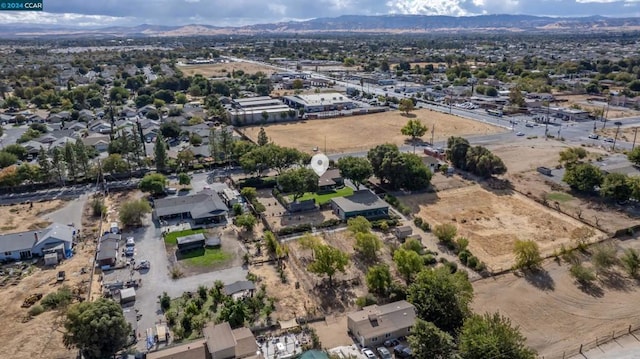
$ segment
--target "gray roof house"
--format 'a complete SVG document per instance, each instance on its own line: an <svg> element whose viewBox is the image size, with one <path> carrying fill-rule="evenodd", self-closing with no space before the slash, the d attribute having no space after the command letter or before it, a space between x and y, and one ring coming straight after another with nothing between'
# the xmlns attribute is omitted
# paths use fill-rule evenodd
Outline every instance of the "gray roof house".
<svg viewBox="0 0 640 359"><path fill-rule="evenodd" d="M62 258L66 258L71 250L76 232L75 228L70 226L57 223L53 223L48 227L35 231L29 231L0 235L0 261L13 260L23 260L35 257L41 257L48 253L57 253Z"/></svg>
<svg viewBox="0 0 640 359"><path fill-rule="evenodd" d="M348 330L362 346L367 346L376 347L382 345L387 340L396 338L410 334L410 329L414 324L416 318L415 307L408 302L403 300L379 306L375 305L368 306L359 311L347 315L347 324Z"/></svg>
<svg viewBox="0 0 640 359"><path fill-rule="evenodd" d="M96 256L96 262L101 266L112 266L116 265L118 257L118 253L121 237L121 235L112 233L107 233L101 237Z"/></svg>
<svg viewBox="0 0 640 359"><path fill-rule="evenodd" d="M193 195L169 197L155 200L154 205L153 218L156 220L165 220L173 218L188 219L192 219L196 224L225 223L228 209L218 194L213 191L205 190Z"/></svg>
<svg viewBox="0 0 640 359"><path fill-rule="evenodd" d="M223 291L225 295L232 296L235 300L249 296L253 296L256 287L255 286L254 282L250 281L237 281L235 282L224 286Z"/></svg>
<svg viewBox="0 0 640 359"><path fill-rule="evenodd" d="M362 216L368 219L374 219L387 218L388 216L389 205L368 189L356 191L353 195L342 197L338 197L331 199L331 205L334 212L339 218L343 220L354 217Z"/></svg>

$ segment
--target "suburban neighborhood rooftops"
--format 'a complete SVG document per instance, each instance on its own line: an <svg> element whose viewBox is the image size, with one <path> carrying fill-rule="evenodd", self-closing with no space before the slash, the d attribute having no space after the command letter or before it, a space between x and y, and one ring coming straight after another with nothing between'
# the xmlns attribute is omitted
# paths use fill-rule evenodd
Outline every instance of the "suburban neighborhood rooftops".
<svg viewBox="0 0 640 359"><path fill-rule="evenodd" d="M346 212L350 212L365 211L374 208L384 208L389 206L370 190L360 190L349 196L343 197L337 197L330 200Z"/></svg>

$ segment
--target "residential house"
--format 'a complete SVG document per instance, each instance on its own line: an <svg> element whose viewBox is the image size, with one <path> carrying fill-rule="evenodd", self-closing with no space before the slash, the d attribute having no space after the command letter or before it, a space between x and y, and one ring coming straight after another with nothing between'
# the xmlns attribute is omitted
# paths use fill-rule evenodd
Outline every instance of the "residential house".
<svg viewBox="0 0 640 359"><path fill-rule="evenodd" d="M353 217L362 216L370 220L383 218L387 218L388 216L389 205L368 189L360 190L349 196L332 198L331 201L331 205L334 212L340 219L345 220Z"/></svg>
<svg viewBox="0 0 640 359"><path fill-rule="evenodd" d="M96 261L99 266L115 266L118 260L121 237L121 234L107 233L100 238L98 249L96 256Z"/></svg>
<svg viewBox="0 0 640 359"><path fill-rule="evenodd" d="M413 230L411 226L402 226L394 228L394 232L395 236L401 241L403 241L413 234Z"/></svg>
<svg viewBox="0 0 640 359"><path fill-rule="evenodd" d="M15 260L24 260L36 257L42 257L46 254L51 253L56 253L59 258L69 258L76 233L76 229L70 226L57 223L54 223L43 229L34 231L29 231L0 235L0 261Z"/></svg>
<svg viewBox="0 0 640 359"><path fill-rule="evenodd" d="M223 286L223 292L225 295L233 297L234 300L242 299L243 298L252 297L254 293L256 288L254 282L250 281L236 281L236 282Z"/></svg>
<svg viewBox="0 0 640 359"><path fill-rule="evenodd" d="M82 109L84 110L80 110L79 113L78 120L83 122L88 123L94 120L96 116L95 115L92 111L87 109Z"/></svg>
<svg viewBox="0 0 640 359"><path fill-rule="evenodd" d="M217 325L210 321L203 330L204 339L198 340L152 352L146 354L146 359L246 359L261 359L263 358L254 335L248 328L244 327L235 329L231 329L230 325L226 321Z"/></svg>
<svg viewBox="0 0 640 359"><path fill-rule="evenodd" d="M89 124L89 130L92 132L103 134L107 134L111 133L111 128L112 130L111 124L103 120L98 120Z"/></svg>
<svg viewBox="0 0 640 359"><path fill-rule="evenodd" d="M174 218L187 219L193 220L196 224L225 223L228 209L218 194L210 190L205 190L196 194L184 196L169 197L155 200L154 205L153 218L156 220L166 220Z"/></svg>
<svg viewBox="0 0 640 359"><path fill-rule="evenodd" d="M85 123L79 122L75 122L66 126L66 129L71 130L75 132L78 132L87 129L87 125Z"/></svg>
<svg viewBox="0 0 640 359"><path fill-rule="evenodd" d="M27 151L27 155L37 156L39 153L41 147L45 148L48 146L42 145L44 144L37 141L31 140L22 144L23 148Z"/></svg>
<svg viewBox="0 0 640 359"><path fill-rule="evenodd" d="M365 347L376 347L381 345L387 340L409 335L416 318L415 307L408 302L403 300L379 306L375 305L368 306L359 311L347 315L347 327L350 334L355 337L359 344Z"/></svg>
<svg viewBox="0 0 640 359"><path fill-rule="evenodd" d="M67 143L72 143L70 144L74 145L76 141L76 139L69 137L62 137L53 142L49 145L49 150L51 151L57 148L61 149L61 150L65 147Z"/></svg>
<svg viewBox="0 0 640 359"><path fill-rule="evenodd" d="M152 127L145 129L142 131L145 142L149 143L153 142L157 138L158 134L160 131L159 126L155 127Z"/></svg>
<svg viewBox="0 0 640 359"><path fill-rule="evenodd" d="M110 140L109 136L103 135L91 135L81 139L85 146L92 147L99 152L103 152L107 151L109 146Z"/></svg>
<svg viewBox="0 0 640 359"><path fill-rule="evenodd" d="M339 169L328 169L323 175L319 177L318 182L318 192L329 192L337 188L340 188L344 186L344 180L340 174Z"/></svg>
<svg viewBox="0 0 640 359"><path fill-rule="evenodd" d="M119 116L130 119L131 118L135 118L137 115L137 111L134 109L126 106L120 111Z"/></svg>

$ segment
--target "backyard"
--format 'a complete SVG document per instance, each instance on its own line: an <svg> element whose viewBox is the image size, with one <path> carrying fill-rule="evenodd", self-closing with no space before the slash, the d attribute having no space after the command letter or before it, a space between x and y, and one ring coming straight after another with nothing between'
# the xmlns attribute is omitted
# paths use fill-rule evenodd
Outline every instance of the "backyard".
<svg viewBox="0 0 640 359"><path fill-rule="evenodd" d="M321 205L329 202L332 198L348 196L353 194L353 189L345 186L345 187L326 193L305 193L302 197L298 198L298 201L302 201L312 199L314 199L317 205ZM293 200L293 196L288 196L289 200L291 201Z"/></svg>
<svg viewBox="0 0 640 359"><path fill-rule="evenodd" d="M179 268L183 275L189 275L203 273L241 265L242 258L244 251L232 228L216 228L214 229L192 229L167 233L164 237L165 244L170 261L175 263ZM177 250L177 238L197 234L202 233L208 238L219 236L221 240L219 247L211 247L207 246L183 252Z"/></svg>

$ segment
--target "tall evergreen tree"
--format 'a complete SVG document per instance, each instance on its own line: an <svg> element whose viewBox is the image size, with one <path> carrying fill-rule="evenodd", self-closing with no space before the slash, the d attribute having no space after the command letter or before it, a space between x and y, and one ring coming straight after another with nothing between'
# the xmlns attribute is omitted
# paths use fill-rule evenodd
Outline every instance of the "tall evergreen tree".
<svg viewBox="0 0 640 359"><path fill-rule="evenodd" d="M257 142L258 146L264 146L268 144L269 143L269 139L263 127L261 127L258 134Z"/></svg>
<svg viewBox="0 0 640 359"><path fill-rule="evenodd" d="M231 154L233 146L233 141L232 132L226 125L221 128L220 138L219 143L220 141L220 147L223 154L223 160L226 162Z"/></svg>
<svg viewBox="0 0 640 359"><path fill-rule="evenodd" d="M72 180L76 180L78 171L76 158L74 145L70 142L67 142L64 147L63 157L65 162L68 174Z"/></svg>
<svg viewBox="0 0 640 359"><path fill-rule="evenodd" d="M51 181L51 164L47 153L42 146L40 148L38 156L39 176L39 180L45 183Z"/></svg>
<svg viewBox="0 0 640 359"><path fill-rule="evenodd" d="M209 132L209 153L215 163L218 159L219 153L219 145L217 135L217 131L215 127L211 127L211 128Z"/></svg>
<svg viewBox="0 0 640 359"><path fill-rule="evenodd" d="M167 145L162 135L163 134L158 134L155 144L154 148L155 162L156 166L156 170L161 173L166 170L167 162Z"/></svg>
<svg viewBox="0 0 640 359"><path fill-rule="evenodd" d="M59 148L57 148L57 147L53 149L52 154L52 159L51 161L53 173L58 177L59 182L63 183L64 170L65 164L63 159L63 155Z"/></svg>
<svg viewBox="0 0 640 359"><path fill-rule="evenodd" d="M89 159L86 147L83 142L78 138L75 143L74 149L76 158L78 165L82 167L83 173L85 177L89 177Z"/></svg>

